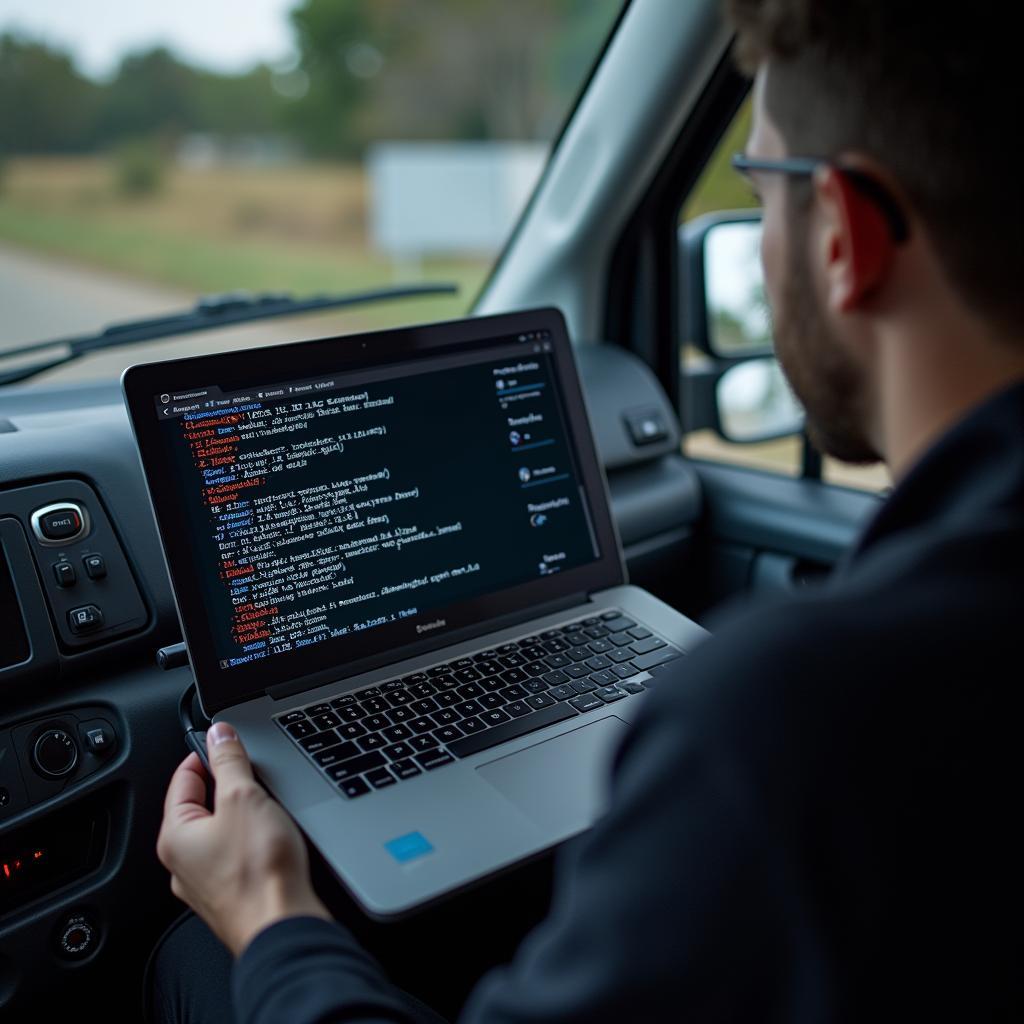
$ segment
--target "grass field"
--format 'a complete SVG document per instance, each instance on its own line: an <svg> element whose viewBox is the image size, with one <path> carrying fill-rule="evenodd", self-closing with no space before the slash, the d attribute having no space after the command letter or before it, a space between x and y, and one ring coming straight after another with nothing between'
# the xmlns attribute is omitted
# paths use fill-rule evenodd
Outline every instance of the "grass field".
<svg viewBox="0 0 1024 1024"><path fill-rule="evenodd" d="M235 290L286 290L302 295L325 291L352 291L410 280L453 281L462 287L458 297L407 301L400 308L403 321L457 316L469 307L489 268L489 258L428 259L419 267L396 267L371 249L367 235L367 183L360 169L350 165L267 168L168 169L161 190L148 197L128 197L117 190L113 165L102 157L74 159L12 159L7 163L0 194L0 240L199 294ZM395 323L397 306L365 311L367 324Z"/></svg>

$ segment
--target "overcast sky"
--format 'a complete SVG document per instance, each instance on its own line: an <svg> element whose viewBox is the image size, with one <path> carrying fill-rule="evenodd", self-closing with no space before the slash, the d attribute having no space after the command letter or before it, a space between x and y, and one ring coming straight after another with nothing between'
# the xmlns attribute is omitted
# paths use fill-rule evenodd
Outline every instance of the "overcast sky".
<svg viewBox="0 0 1024 1024"><path fill-rule="evenodd" d="M289 58L293 52L287 13L298 0L0 0L0 32L19 30L72 53L79 69L92 77L107 77L115 70L121 55L162 44L192 63L215 70L233 72L246 69L258 61L274 62Z"/></svg>

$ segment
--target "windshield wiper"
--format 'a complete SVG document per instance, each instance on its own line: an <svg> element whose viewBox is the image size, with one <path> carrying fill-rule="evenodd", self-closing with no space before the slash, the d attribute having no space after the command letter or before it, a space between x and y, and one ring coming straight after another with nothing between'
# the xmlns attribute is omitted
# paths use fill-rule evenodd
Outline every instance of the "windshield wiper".
<svg viewBox="0 0 1024 1024"><path fill-rule="evenodd" d="M287 293L259 293L235 292L201 298L192 309L182 313L110 325L94 334L31 343L0 352L0 361L58 348L67 350L56 356L0 373L0 386L25 381L45 371L71 362L91 352L262 319L405 298L458 294L459 288L456 283L432 283L388 288L344 295L319 294L305 299L295 299Z"/></svg>

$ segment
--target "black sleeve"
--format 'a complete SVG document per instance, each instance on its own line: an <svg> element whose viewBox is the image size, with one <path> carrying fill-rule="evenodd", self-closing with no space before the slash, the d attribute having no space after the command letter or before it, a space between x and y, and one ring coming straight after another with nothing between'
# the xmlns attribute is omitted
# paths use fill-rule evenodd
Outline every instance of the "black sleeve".
<svg viewBox="0 0 1024 1024"><path fill-rule="evenodd" d="M469 995L459 1024L557 1024L635 1021L757 1019L765 1021L784 1016L786 974L801 927L793 921L793 872L745 770L731 751L728 736L709 737L722 705L700 699L721 672L753 672L745 656L717 656L700 648L678 673L661 678L613 760L610 808L591 830L566 844L558 853L551 915L525 938L511 964L488 972ZM295 919L275 925L257 937L236 963L233 982L239 1021L419 1021L377 965L342 927L313 919ZM701 705L718 709L703 715Z"/></svg>

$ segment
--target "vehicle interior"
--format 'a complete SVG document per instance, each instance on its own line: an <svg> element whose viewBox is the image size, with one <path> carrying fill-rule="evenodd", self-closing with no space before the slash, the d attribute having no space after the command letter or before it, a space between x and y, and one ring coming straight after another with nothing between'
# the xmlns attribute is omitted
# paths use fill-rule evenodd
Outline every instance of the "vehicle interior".
<svg viewBox="0 0 1024 1024"><path fill-rule="evenodd" d="M629 579L704 625L723 602L787 591L829 572L876 509L887 481L846 476L809 446L776 383L769 327L745 327L748 311L717 316L714 289L734 275L747 290L757 252L757 212L718 204L707 192L698 216L686 215L707 177L743 146L743 115L750 85L731 64L731 38L717 0L634 0L613 5L531 193L480 285L465 296L459 315L473 316L552 306L562 311L569 327ZM259 345L352 332L341 305L302 316L286 303L249 325L252 304L242 297L206 304L204 323L94 334L106 322L136 320L135 281L122 274L111 292L122 314L65 328L43 320L16 337L0 332L0 602L4 620L0 665L0 1017L14 1020L93 1007L113 1019L141 1019L142 974L158 937L183 910L154 851L167 782L185 753L178 707L192 677L181 653L157 656L182 640L171 587L119 385L121 367L181 353ZM475 976L506 958L547 906L553 852L397 925L359 922L396 976L442 1012L455 1015ZM413 951L433 934L458 935L464 954L443 985ZM448 318L424 296L383 305L374 326ZM37 256L3 231L5 192L16 188L17 164L12 160L0 194L0 253L29 267ZM339 915L355 920L342 886L313 861L319 888ZM82 378L49 371L70 356L75 366L99 368ZM24 347L55 335L66 342L41 351ZM48 304L60 308L65 299L42 281ZM341 274L330 291L359 293ZM84 510L83 522L68 521L67 508ZM730 232L746 246L721 244ZM3 294L21 289L11 277Z"/></svg>

